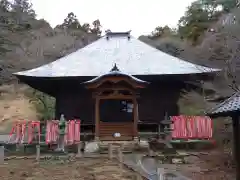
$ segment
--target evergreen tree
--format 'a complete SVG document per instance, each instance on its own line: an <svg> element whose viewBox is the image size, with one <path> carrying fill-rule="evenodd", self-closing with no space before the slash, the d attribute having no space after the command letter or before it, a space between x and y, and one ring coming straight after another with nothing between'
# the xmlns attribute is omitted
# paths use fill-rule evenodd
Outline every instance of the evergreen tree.
<svg viewBox="0 0 240 180"><path fill-rule="evenodd" d="M98 19L94 21L93 20L92 26L93 24L93 29L92 27L91 32L99 36L100 36L102 32L101 29L101 24L99 19Z"/></svg>
<svg viewBox="0 0 240 180"><path fill-rule="evenodd" d="M0 54L1 56L5 54L6 52L10 51L7 46L13 44L7 38L7 33L6 35L8 28L10 9L10 5L11 5L7 0L3 0L1 1L0 2L0 29L1 27L0 36Z"/></svg>
<svg viewBox="0 0 240 180"><path fill-rule="evenodd" d="M72 11L71 14L70 12L64 20L63 24L62 24L59 26L63 28L76 29L80 29L81 27L80 23L77 18L76 16Z"/></svg>
<svg viewBox="0 0 240 180"><path fill-rule="evenodd" d="M90 24L89 23L85 23L82 25L82 29L86 32L89 33L90 31Z"/></svg>
<svg viewBox="0 0 240 180"><path fill-rule="evenodd" d="M35 18L36 16L35 12L32 7L32 4L28 1L30 0L14 0L11 7L12 7L12 12L19 13L17 14L22 13L27 14L29 16Z"/></svg>
<svg viewBox="0 0 240 180"><path fill-rule="evenodd" d="M28 1L30 0L14 0L11 4L11 16L9 28L13 31L20 31L27 30L31 28L30 22L35 19L36 15L34 10L32 8L32 4Z"/></svg>

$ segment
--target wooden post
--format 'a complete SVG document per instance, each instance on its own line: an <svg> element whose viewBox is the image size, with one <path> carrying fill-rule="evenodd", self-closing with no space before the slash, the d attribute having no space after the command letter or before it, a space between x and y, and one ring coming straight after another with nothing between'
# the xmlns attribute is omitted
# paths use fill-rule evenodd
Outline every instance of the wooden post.
<svg viewBox="0 0 240 180"><path fill-rule="evenodd" d="M110 160L112 160L113 156L113 146L110 142L108 145L108 155Z"/></svg>
<svg viewBox="0 0 240 180"><path fill-rule="evenodd" d="M149 144L148 151L148 156L153 157L154 156L154 152L153 151L150 147L150 146Z"/></svg>
<svg viewBox="0 0 240 180"><path fill-rule="evenodd" d="M134 136L135 140L138 136L138 119L139 121L138 116L138 104L135 96L133 100L134 110L133 108L134 112L134 128L133 126L134 130L133 128Z"/></svg>
<svg viewBox="0 0 240 180"><path fill-rule="evenodd" d="M83 144L83 142L79 142L77 145L77 157L82 157L82 152L81 151Z"/></svg>
<svg viewBox="0 0 240 180"><path fill-rule="evenodd" d="M161 125L162 124L158 123L158 138L162 137L161 136Z"/></svg>
<svg viewBox="0 0 240 180"><path fill-rule="evenodd" d="M4 162L4 146L2 146L4 145L0 146L0 164L3 164Z"/></svg>
<svg viewBox="0 0 240 180"><path fill-rule="evenodd" d="M235 116L232 116L233 133L234 139L234 152L235 158L234 158L236 161L236 180L240 180L240 153L239 155L240 148L240 144L239 129L239 117L237 115L233 115Z"/></svg>
<svg viewBox="0 0 240 180"><path fill-rule="evenodd" d="M96 98L95 105L95 140L98 141L99 141L99 128L100 118L99 115L100 117L99 110L99 104L100 100L97 96Z"/></svg>
<svg viewBox="0 0 240 180"><path fill-rule="evenodd" d="M142 176L138 173L135 173L136 179L137 180L143 180Z"/></svg>
<svg viewBox="0 0 240 180"><path fill-rule="evenodd" d="M118 156L120 169L122 170L123 166L123 156L122 149L121 145L118 149Z"/></svg>
<svg viewBox="0 0 240 180"><path fill-rule="evenodd" d="M18 142L16 145L16 151L19 152L21 148L20 149L20 144Z"/></svg>
<svg viewBox="0 0 240 180"><path fill-rule="evenodd" d="M157 171L157 175L158 179L156 180L164 180L164 172L162 168L158 168Z"/></svg>
<svg viewBox="0 0 240 180"><path fill-rule="evenodd" d="M38 145L40 144L36 145L36 160L39 161L40 159L40 145Z"/></svg>
<svg viewBox="0 0 240 180"><path fill-rule="evenodd" d="M121 162L122 164L123 160L123 155L121 147L119 147L118 150L118 154L119 162Z"/></svg>

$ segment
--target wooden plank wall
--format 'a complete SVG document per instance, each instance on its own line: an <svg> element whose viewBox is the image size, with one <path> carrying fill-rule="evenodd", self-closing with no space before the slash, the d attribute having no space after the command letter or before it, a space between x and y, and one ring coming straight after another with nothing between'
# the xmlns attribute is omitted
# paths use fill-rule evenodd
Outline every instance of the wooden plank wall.
<svg viewBox="0 0 240 180"><path fill-rule="evenodd" d="M148 87L140 92L140 97L138 100L139 108L138 106L139 112L139 119L143 122L158 122L164 119L165 113L167 111L169 116L174 115L178 115L179 110L178 107L177 102L179 98L180 94L180 89L174 84L171 85L167 84L166 85L162 84L153 84ZM83 124L95 124L95 102L90 91L86 89L82 89L77 92L64 92L58 95L57 99L56 110L56 117L59 118L62 112L67 119L72 119L77 118L81 119Z"/></svg>
<svg viewBox="0 0 240 180"><path fill-rule="evenodd" d="M134 130L133 132L134 125L131 121L131 123L112 123L100 122L99 127L99 136L100 140L132 140L134 135ZM114 137L113 134L115 133L119 133L122 135L119 137Z"/></svg>

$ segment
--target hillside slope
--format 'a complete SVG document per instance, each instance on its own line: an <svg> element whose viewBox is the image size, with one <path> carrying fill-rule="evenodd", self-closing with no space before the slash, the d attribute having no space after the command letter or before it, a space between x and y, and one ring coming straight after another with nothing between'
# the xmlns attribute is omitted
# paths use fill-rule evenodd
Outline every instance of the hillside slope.
<svg viewBox="0 0 240 180"><path fill-rule="evenodd" d="M7 133L9 132L11 128L13 123L18 120L37 120L37 113L34 104L32 104L30 100L25 94L25 93L28 88L29 87L23 86L7 85L3 85L1 86L0 87L0 133Z"/></svg>

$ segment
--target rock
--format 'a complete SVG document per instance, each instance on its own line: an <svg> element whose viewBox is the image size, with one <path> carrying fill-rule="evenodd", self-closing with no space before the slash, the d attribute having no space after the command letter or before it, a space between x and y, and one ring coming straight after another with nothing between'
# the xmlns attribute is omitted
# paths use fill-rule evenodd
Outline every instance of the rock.
<svg viewBox="0 0 240 180"><path fill-rule="evenodd" d="M140 142L140 146L148 147L149 146L148 141L141 140Z"/></svg>
<svg viewBox="0 0 240 180"><path fill-rule="evenodd" d="M182 159L173 158L172 161L173 164L182 164L183 163Z"/></svg>
<svg viewBox="0 0 240 180"><path fill-rule="evenodd" d="M93 153L99 151L99 146L97 142L89 142L91 143L87 143L85 147L85 152L88 153Z"/></svg>
<svg viewBox="0 0 240 180"><path fill-rule="evenodd" d="M65 164L65 162L66 161L62 160L61 159L60 164Z"/></svg>
<svg viewBox="0 0 240 180"><path fill-rule="evenodd" d="M29 177L28 172L22 172L20 176L23 177L28 177L28 175Z"/></svg>

